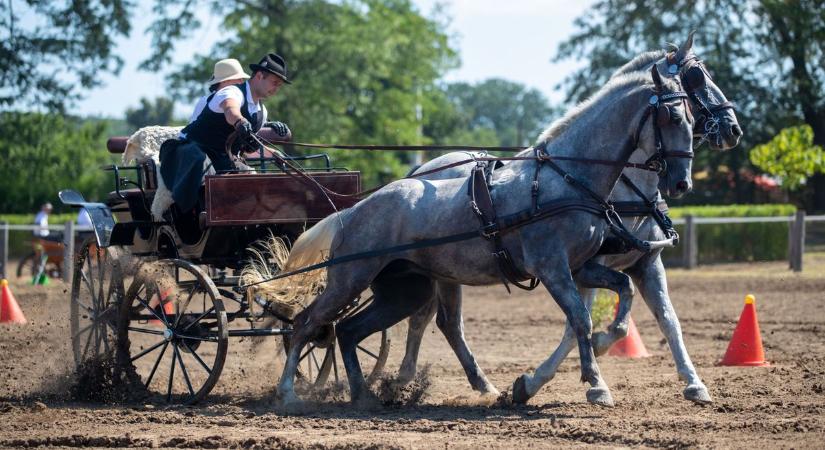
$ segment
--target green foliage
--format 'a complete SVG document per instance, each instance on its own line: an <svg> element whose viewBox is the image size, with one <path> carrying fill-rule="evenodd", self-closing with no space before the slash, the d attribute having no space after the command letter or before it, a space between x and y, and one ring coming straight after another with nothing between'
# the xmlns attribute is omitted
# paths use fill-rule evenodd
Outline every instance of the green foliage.
<svg viewBox="0 0 825 450"><path fill-rule="evenodd" d="M498 146L525 146L534 142L540 133L549 123L554 111L549 106L546 98L536 89L529 89L520 84L500 79L489 79L474 85L467 83L454 83L447 86L446 95L462 123L458 124L460 130L467 130L471 133L484 130L492 130L498 138Z"/></svg>
<svg viewBox="0 0 825 450"><path fill-rule="evenodd" d="M813 145L813 131L809 125L785 128L768 143L756 146L750 151L750 159L753 164L760 167L768 173L782 178L784 187L790 190L796 190L812 175L825 172L825 152L821 146Z"/></svg>
<svg viewBox="0 0 825 450"><path fill-rule="evenodd" d="M113 53L116 38L128 35L130 29L128 9L133 6L130 0L75 0L27 1L9 0L0 2L0 71L0 107L41 107L50 111L62 111L79 97L80 92L101 84L101 74L118 72L123 60Z"/></svg>
<svg viewBox="0 0 825 450"><path fill-rule="evenodd" d="M195 56L190 63L173 76L173 89L179 97L196 97L204 92L202 80L207 79L215 60L231 56L247 63L258 61L262 55L275 50L286 58L292 83L266 102L271 118L289 123L296 141L360 143L367 144L425 144L436 140L422 132L428 125L427 114L420 120L416 110L428 110L441 94L434 84L445 71L458 63L455 52L450 46L444 23L420 15L409 0L294 1L274 0L265 8L246 2L222 3L204 1L192 3L215 5L223 15L223 25L229 38L219 43L205 56ZM335 155L336 163L364 171L366 184L388 181L405 173L412 155L387 152L348 152ZM301 153L296 149L286 149L292 153Z"/></svg>
<svg viewBox="0 0 825 450"><path fill-rule="evenodd" d="M604 289L596 289L596 297L591 307L590 313L594 331L603 324L612 320L615 315L615 305L617 301L617 294L612 291Z"/></svg>
<svg viewBox="0 0 825 450"><path fill-rule="evenodd" d="M168 126L173 124L174 103L171 99L159 97L153 102L145 98L140 98L140 107L136 108L128 108L125 114L127 123L135 130L145 126L154 125Z"/></svg>
<svg viewBox="0 0 825 450"><path fill-rule="evenodd" d="M56 209L61 208L56 193L63 188L71 188L83 193L87 199L100 199L107 191L111 175L100 170L101 165L113 162L113 158L106 150L107 127L105 122L85 122L81 124L78 120L58 115L47 115L35 113L0 113L0 173L4 174L0 179L0 211L7 213L31 213L36 211L42 203L49 201L54 204Z"/></svg>
<svg viewBox="0 0 825 450"><path fill-rule="evenodd" d="M777 223L713 224L705 224L697 225L699 262L703 264L712 263L781 260L787 257L788 222ZM762 217L791 216L796 210L796 206L787 204L763 204L758 205L695 206L674 208L669 211L672 218L680 218L690 214L696 217ZM665 261L681 262L683 248L680 244L677 248L664 250L662 257ZM676 229L684 238L684 226L678 225Z"/></svg>
<svg viewBox="0 0 825 450"><path fill-rule="evenodd" d="M669 215L673 218L682 218L688 215L696 217L764 217L787 216L794 214L796 207L790 204L734 204L725 206L709 205L677 207L669 209Z"/></svg>
<svg viewBox="0 0 825 450"><path fill-rule="evenodd" d="M11 225L29 225L34 224L35 214L0 214L0 222L4 221L9 223ZM49 215L49 221L50 225L55 225L64 224L69 221L76 221L77 216L77 212L71 212L69 213L53 213Z"/></svg>

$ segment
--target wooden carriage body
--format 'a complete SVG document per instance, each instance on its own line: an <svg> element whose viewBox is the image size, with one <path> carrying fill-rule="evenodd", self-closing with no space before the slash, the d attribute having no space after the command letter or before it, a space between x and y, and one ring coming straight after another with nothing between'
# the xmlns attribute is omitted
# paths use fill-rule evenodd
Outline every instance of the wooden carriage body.
<svg viewBox="0 0 825 450"><path fill-rule="evenodd" d="M276 235L292 242L307 228L336 211L350 207L357 201L356 197L327 196L324 189L342 194L354 194L362 190L360 172L329 166L305 171L313 181L285 173L272 162L266 163L266 159L251 159L252 163L258 165L255 173L236 173L207 175L204 179L196 226L183 227L171 220L157 221L152 218L150 207L158 187L156 167L152 160L133 166L113 168L118 189L110 193L106 204L115 222L111 231L109 244L125 247L136 256L176 257L186 259L196 264L207 264L222 268L240 268L248 256L246 249L256 241ZM107 144L110 153L122 153L126 146L126 138L111 138ZM135 188L123 189L126 171L133 173L135 180L127 182ZM262 160L266 168L261 170Z"/></svg>

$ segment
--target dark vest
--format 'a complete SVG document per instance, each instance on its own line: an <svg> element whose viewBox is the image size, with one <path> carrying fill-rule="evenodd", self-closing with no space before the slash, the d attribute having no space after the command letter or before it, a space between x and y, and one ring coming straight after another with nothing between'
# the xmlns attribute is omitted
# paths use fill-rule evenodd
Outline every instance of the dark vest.
<svg viewBox="0 0 825 450"><path fill-rule="evenodd" d="M216 113L209 108L209 103L213 98L216 93L212 93L208 98L204 108L197 118L182 130L188 140L192 140L203 146L211 149L217 152L223 152L228 138L234 130L233 126L227 123L224 113ZM241 115L252 124L254 130L257 131L261 126L261 122L256 115L250 113L246 96L247 82L229 86L240 90L244 100L240 107Z"/></svg>

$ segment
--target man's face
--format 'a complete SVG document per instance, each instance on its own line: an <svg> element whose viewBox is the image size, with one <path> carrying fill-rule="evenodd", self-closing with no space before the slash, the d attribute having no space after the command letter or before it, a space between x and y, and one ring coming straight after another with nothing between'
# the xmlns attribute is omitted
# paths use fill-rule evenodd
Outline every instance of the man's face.
<svg viewBox="0 0 825 450"><path fill-rule="evenodd" d="M258 72L256 76L258 83L257 89L259 96L266 98L275 95L280 88L285 82L279 77L275 75L263 72Z"/></svg>

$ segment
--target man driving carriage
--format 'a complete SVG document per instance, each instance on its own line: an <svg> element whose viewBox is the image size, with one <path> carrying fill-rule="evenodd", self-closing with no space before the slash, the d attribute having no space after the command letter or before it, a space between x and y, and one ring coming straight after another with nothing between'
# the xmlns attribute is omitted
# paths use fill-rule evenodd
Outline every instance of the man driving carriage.
<svg viewBox="0 0 825 450"><path fill-rule="evenodd" d="M235 132L237 145L233 145L233 153L237 155L241 151L258 151L258 145L253 136L266 121L267 112L262 101L276 94L284 83L289 84L285 60L277 54L269 53L257 64L250 64L252 75L247 75L238 64L232 64L230 60L224 60L220 68L217 63L211 84L234 80L239 81L218 89L206 98L205 105L196 118L182 130L178 139L165 142L160 150L161 174L164 182L169 188L179 211L189 211L196 206L206 156L217 173L235 171L233 160L226 148L230 136ZM289 128L281 122L267 123L281 138L289 139L291 134Z"/></svg>

